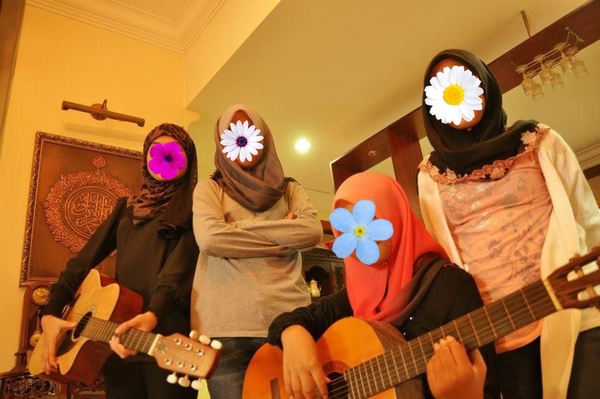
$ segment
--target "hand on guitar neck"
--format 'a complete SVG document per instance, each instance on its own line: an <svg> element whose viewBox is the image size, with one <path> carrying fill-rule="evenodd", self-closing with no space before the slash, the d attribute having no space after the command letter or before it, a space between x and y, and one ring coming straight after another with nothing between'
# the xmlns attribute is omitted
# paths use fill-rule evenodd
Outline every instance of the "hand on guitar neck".
<svg viewBox="0 0 600 399"><path fill-rule="evenodd" d="M172 384L178 384L184 387L191 387L197 390L201 388L202 384L200 378L208 378L215 369L219 357L217 352L221 349L221 343L192 331L189 339L179 334L175 334L168 337L160 337L162 342L159 347L153 355L161 368L174 372L168 376L167 381ZM43 335L34 351L39 355L34 355L31 359L30 369L36 374L43 372L50 380L61 383L66 383L68 379L64 380L59 377L61 373L58 359L71 355L65 353L57 354L57 348L69 333L77 329L79 323L58 318L51 315L45 315L41 321ZM138 351L127 348L121 341L119 337L125 337L126 332L131 331L134 335L147 334L154 329L157 323L157 317L151 312L147 312L134 317L115 328L115 334L101 341L109 343L111 349L120 357L124 358L135 355ZM162 355L163 347L171 347L171 355L173 350L184 351L175 357L180 360L174 363L167 357ZM91 384L95 379L95 372L92 372L86 383ZM83 359L93 355L91 351L85 354L75 354ZM190 381L188 375L199 378L200 379ZM206 362L202 362L200 356L206 356ZM107 325L99 328L103 330L111 327ZM188 370L184 369L191 364L195 365ZM175 373L183 373L182 378Z"/></svg>
<svg viewBox="0 0 600 399"><path fill-rule="evenodd" d="M46 315L41 319L42 329L46 334L46 338L43 342L43 350L42 359L45 373L58 372L58 364L56 358L56 344L59 336L63 333L76 327L77 323L61 319L50 315ZM131 328L146 332L152 331L156 326L158 321L153 312L145 312L119 325L115 330L115 335L110 339L109 343L111 348L119 357L124 358L137 354L137 351L125 347L120 341L119 336L123 334Z"/></svg>
<svg viewBox="0 0 600 399"><path fill-rule="evenodd" d="M156 315L152 312L148 311L133 318L119 325L115 330L115 334L109 342L111 349L119 356L124 359L125 358L137 354L137 351L125 347L121 342L119 337L127 331L132 328L142 331L149 332L155 328L158 322Z"/></svg>
<svg viewBox="0 0 600 399"><path fill-rule="evenodd" d="M427 378L431 392L436 399L479 399L483 398L484 386L487 368L483 358L478 349L474 350L468 355L463 345L451 336L447 336L434 345L434 354L427 364Z"/></svg>
<svg viewBox="0 0 600 399"><path fill-rule="evenodd" d="M165 336L151 332L156 326L158 318L151 312L139 314L142 303L140 296L100 274L94 268L88 275L80 287L71 305L67 307L62 319L51 315L44 315L41 320L42 334L29 359L28 366L32 374L63 384L71 380L79 381L91 386L95 382L105 361L113 351L123 358L139 352L153 357L159 367L173 372L166 380L171 383L176 383L185 387L200 388L200 379L210 377L216 368L222 343L192 331L189 337L176 333ZM197 379L190 382L188 376Z"/></svg>

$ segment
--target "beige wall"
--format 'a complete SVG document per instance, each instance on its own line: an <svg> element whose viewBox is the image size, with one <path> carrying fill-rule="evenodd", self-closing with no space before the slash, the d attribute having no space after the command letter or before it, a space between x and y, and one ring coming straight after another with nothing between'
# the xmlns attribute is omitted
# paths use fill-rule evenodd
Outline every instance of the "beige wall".
<svg viewBox="0 0 600 399"><path fill-rule="evenodd" d="M224 2L218 12L202 30L200 35L193 43L185 54L185 72L186 90L185 97L188 104L192 102L197 95L242 44L254 30L280 2L280 0L264 0L250 2L246 0L229 0Z"/></svg>
<svg viewBox="0 0 600 399"><path fill-rule="evenodd" d="M40 131L123 147L140 150L145 136L151 128L162 122L171 122L186 126L197 119L199 115L185 110L183 55L62 17L31 6L26 6L15 71L0 156L0 173L3 177L0 201L2 272L0 279L0 373L14 367L14 354L17 349L24 289L19 287L19 281L35 131ZM112 120L97 121L88 114L76 111L61 111L61 104L63 100L89 105L108 99L108 110L145 118L147 123L143 129L134 124Z"/></svg>

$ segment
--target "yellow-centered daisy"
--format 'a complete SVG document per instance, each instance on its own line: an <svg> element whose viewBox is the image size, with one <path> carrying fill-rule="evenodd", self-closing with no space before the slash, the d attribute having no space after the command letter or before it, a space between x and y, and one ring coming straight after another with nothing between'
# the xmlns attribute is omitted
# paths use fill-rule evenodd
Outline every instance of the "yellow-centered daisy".
<svg viewBox="0 0 600 399"><path fill-rule="evenodd" d="M481 81L473 75L471 71L461 66L453 66L452 68L448 67L444 67L442 71L430 79L430 85L425 88L426 97L425 104L431 106L429 114L433 115L444 124L453 123L457 126L463 118L467 123L474 118L474 110L482 110L482 100L480 97L483 93L483 89L480 87Z"/></svg>

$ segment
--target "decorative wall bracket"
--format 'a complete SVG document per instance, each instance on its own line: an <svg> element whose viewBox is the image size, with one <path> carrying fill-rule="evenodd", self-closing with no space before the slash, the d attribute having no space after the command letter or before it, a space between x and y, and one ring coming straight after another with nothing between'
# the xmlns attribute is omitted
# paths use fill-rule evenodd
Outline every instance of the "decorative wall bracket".
<svg viewBox="0 0 600 399"><path fill-rule="evenodd" d="M102 104L96 103L91 106L87 106L71 102L65 101L62 102L62 110L67 110L71 109L83 112L90 113L93 118L98 120L113 119L127 122L136 123L138 126L143 127L145 123L145 119L109 111L107 108L107 100L105 99Z"/></svg>

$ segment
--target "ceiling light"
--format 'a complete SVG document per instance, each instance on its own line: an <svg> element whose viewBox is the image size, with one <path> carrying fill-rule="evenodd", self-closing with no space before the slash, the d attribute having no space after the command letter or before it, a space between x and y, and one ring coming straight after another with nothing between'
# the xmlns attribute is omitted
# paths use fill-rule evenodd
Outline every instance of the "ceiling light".
<svg viewBox="0 0 600 399"><path fill-rule="evenodd" d="M311 143L306 139L302 138L298 140L297 140L294 147L299 153L305 153L310 149L311 145Z"/></svg>

